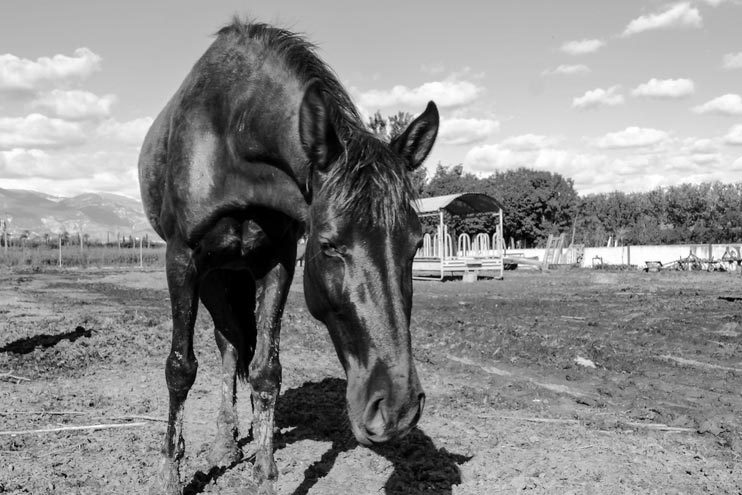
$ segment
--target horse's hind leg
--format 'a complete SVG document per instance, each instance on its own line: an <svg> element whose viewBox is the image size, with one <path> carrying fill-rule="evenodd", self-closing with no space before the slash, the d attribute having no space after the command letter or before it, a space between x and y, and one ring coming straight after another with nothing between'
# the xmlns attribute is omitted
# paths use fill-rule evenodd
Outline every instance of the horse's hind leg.
<svg viewBox="0 0 742 495"><path fill-rule="evenodd" d="M217 433L211 450L208 456L209 463L214 466L228 466L242 459L242 452L237 444L238 428L238 417L235 405L236 397L236 377L238 368L245 361L249 362L254 348L254 290L248 290L236 279L240 273L219 271L210 273L201 284L201 299L211 315L215 326L214 332L217 345L220 351L222 360L221 401L217 418ZM252 280L247 280L246 284L252 284Z"/></svg>
<svg viewBox="0 0 742 495"><path fill-rule="evenodd" d="M198 306L198 290L197 275L191 256L191 250L174 240L168 242L166 254L166 272L171 301L173 328L171 350L166 362L165 374L169 393L169 407L168 424L163 447L160 472L150 489L151 494L181 495L179 470L180 462L185 452L185 443L182 435L184 404L188 393L195 380L198 366L193 349L193 332Z"/></svg>

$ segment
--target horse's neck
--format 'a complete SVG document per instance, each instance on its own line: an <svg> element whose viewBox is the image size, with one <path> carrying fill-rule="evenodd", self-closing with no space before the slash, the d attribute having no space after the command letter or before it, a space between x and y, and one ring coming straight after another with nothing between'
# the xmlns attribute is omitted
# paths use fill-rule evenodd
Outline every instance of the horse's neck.
<svg viewBox="0 0 742 495"><path fill-rule="evenodd" d="M264 70L247 90L249 94L244 103L238 106L238 123L235 137L236 151L246 160L269 160L294 176L299 187L303 188L307 181L308 169L306 155L302 147L299 136L299 110L303 95L303 84L292 75L278 70Z"/></svg>

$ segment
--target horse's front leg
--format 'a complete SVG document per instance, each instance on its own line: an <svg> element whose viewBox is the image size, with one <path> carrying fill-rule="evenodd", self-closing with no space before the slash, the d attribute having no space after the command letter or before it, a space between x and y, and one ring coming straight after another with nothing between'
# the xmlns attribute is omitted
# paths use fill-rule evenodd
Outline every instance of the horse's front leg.
<svg viewBox="0 0 742 495"><path fill-rule="evenodd" d="M254 466L254 478L260 488L260 493L273 493L273 483L278 474L273 454L273 436L275 403L280 391L281 379L281 366L279 360L279 340L281 317L293 275L294 257L282 261L277 265L263 278L257 281L256 286L257 307L256 312L256 349L249 368L249 381L252 389L253 409L253 431L256 455Z"/></svg>
<svg viewBox="0 0 742 495"><path fill-rule="evenodd" d="M160 472L150 487L150 494L155 495L178 495L182 493L179 474L180 462L184 454L185 444L182 436L184 405L188 393L195 380L198 364L193 349L193 334L198 305L198 284L196 272L191 257L191 251L174 240L167 244L166 259L166 272L171 301L173 324L172 340L170 353L166 361L165 373L169 396L169 407L168 424L161 454Z"/></svg>

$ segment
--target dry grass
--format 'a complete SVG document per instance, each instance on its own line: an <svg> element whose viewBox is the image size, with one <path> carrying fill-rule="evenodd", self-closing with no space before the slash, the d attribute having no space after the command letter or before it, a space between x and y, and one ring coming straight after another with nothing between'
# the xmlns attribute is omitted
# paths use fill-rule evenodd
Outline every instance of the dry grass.
<svg viewBox="0 0 742 495"><path fill-rule="evenodd" d="M140 266L140 248L96 247L86 247L81 251L79 246L62 246L61 251L61 267L95 267L118 266ZM42 246L25 248L10 246L6 251L0 247L0 265L15 268L26 268L39 269L59 267L60 252L58 247ZM165 259L165 246L142 248L141 264L145 267L164 267Z"/></svg>

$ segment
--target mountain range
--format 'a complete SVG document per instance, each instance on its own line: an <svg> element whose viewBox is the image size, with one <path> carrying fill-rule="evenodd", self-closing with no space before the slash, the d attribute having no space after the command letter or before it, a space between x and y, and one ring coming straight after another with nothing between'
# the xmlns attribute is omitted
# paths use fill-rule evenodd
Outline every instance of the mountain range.
<svg viewBox="0 0 742 495"><path fill-rule="evenodd" d="M26 233L31 237L42 237L46 234L56 235L65 232L71 234L78 233L81 229L91 240L114 241L119 235L136 237L147 235L154 240L160 239L152 229L144 213L142 203L132 198L110 193L86 193L70 197L61 197L30 190L4 189L0 187L0 231L3 220L8 220L7 225L8 231L12 236Z"/></svg>

